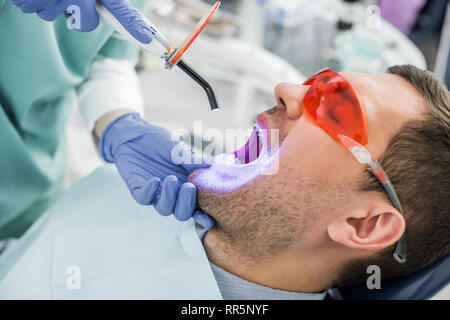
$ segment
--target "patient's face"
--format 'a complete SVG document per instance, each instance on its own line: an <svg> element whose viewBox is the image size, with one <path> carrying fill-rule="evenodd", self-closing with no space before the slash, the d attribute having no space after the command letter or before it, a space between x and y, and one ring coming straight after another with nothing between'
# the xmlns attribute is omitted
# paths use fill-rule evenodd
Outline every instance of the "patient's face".
<svg viewBox="0 0 450 320"><path fill-rule="evenodd" d="M198 170L190 176L190 181L195 184L198 190L198 202L200 207L216 220L216 226L210 231L240 250L248 256L259 257L276 254L296 246L313 246L327 237L326 228L327 222L357 200L360 193L358 184L365 175L365 166L359 164L351 154L320 128L305 118L303 112L303 97L310 86L282 83L275 88L275 95L277 106L259 115L256 121L263 127L269 129L278 129L280 145L276 156L268 158L260 164L214 164L210 168ZM346 72L341 74L354 86L362 101L367 113L369 132L369 141L367 148L376 160L383 152L391 137L408 120L417 116L419 94L404 80L397 76L388 74L375 74L371 75ZM275 158L278 158L278 170L276 174L265 174L277 166Z"/></svg>

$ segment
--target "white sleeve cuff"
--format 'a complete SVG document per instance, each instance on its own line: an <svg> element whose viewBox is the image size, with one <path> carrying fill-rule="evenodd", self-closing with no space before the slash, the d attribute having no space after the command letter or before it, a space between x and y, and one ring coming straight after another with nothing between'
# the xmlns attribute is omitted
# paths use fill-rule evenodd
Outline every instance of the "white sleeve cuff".
<svg viewBox="0 0 450 320"><path fill-rule="evenodd" d="M103 115L110 111L117 109L131 109L139 113L143 114L143 103L137 75L134 69L135 61L125 60L121 60L97 56L92 63L90 70L84 82L79 86L77 90L80 112L89 130L93 130L96 121Z"/></svg>

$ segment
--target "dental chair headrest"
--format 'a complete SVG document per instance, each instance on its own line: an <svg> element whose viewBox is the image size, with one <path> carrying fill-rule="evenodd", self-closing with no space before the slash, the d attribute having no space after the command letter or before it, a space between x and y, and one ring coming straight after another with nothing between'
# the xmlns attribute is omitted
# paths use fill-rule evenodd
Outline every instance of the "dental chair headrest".
<svg viewBox="0 0 450 320"><path fill-rule="evenodd" d="M365 284L345 287L331 290L330 295L332 299L357 300L425 300L433 297L450 283L450 254L439 260L432 265L407 277L402 277L390 280L385 280L381 282L381 289L377 289L369 290Z"/></svg>

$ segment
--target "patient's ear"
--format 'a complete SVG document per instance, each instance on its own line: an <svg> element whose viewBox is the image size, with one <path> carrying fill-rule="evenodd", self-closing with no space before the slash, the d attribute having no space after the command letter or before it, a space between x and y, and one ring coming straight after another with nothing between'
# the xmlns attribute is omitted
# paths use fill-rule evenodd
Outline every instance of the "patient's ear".
<svg viewBox="0 0 450 320"><path fill-rule="evenodd" d="M398 241L404 232L406 224L403 215L391 205L379 201L366 203L364 201L356 206L349 212L328 224L327 229L328 234L332 240L353 249L372 250L378 251L392 245Z"/></svg>

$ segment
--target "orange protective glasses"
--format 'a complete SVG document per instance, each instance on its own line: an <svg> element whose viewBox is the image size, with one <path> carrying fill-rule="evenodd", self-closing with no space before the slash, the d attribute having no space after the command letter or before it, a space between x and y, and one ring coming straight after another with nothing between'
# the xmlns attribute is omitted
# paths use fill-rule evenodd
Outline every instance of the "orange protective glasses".
<svg viewBox="0 0 450 320"><path fill-rule="evenodd" d="M303 101L306 117L321 128L337 141L350 151L359 162L369 166L368 170L375 176L382 185L394 206L399 212L403 214L400 202L394 188L387 175L377 160L373 161L369 151L364 147L368 142L368 124L365 110L357 93L351 85L344 77L330 69L324 69L314 75L304 82L304 85L309 85L310 87L304 97ZM398 263L406 263L406 231L397 243L393 256Z"/></svg>

